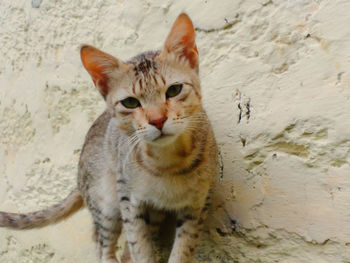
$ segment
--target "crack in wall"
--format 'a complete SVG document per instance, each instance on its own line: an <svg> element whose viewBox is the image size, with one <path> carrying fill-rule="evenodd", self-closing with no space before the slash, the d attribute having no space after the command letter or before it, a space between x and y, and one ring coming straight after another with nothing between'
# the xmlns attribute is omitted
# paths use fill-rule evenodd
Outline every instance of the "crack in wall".
<svg viewBox="0 0 350 263"><path fill-rule="evenodd" d="M241 93L241 91L237 89L236 90L234 97L234 100L237 106L238 110L238 118L237 122L238 124L243 120L241 119L245 118L247 122L248 123L251 116L251 99L245 95Z"/></svg>
<svg viewBox="0 0 350 263"><path fill-rule="evenodd" d="M232 29L233 27L241 22L241 19L239 19L239 14L237 14L234 20L230 22L229 22L227 18L224 18L225 24L224 26L216 28L204 29L206 28L195 27L195 31L207 33L210 33L224 31Z"/></svg>

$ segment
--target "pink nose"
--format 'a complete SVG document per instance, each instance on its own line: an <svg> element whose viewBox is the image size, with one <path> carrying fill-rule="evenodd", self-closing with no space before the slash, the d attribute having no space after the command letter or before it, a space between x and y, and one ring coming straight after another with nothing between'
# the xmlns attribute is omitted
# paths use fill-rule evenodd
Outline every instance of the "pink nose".
<svg viewBox="0 0 350 263"><path fill-rule="evenodd" d="M151 118L150 117L149 124L154 126L158 129L161 130L163 128L164 124L167 119L167 117L163 116L163 117L155 119Z"/></svg>

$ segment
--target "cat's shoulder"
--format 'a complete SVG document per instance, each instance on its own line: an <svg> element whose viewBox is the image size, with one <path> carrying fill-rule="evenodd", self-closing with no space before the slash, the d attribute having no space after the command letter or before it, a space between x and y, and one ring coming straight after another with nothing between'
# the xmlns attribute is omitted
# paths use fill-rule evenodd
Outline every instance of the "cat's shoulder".
<svg viewBox="0 0 350 263"><path fill-rule="evenodd" d="M85 147L86 149L87 145L95 144L100 144L104 137L109 123L111 119L111 115L108 111L104 111L94 122L90 128L85 138L84 149Z"/></svg>

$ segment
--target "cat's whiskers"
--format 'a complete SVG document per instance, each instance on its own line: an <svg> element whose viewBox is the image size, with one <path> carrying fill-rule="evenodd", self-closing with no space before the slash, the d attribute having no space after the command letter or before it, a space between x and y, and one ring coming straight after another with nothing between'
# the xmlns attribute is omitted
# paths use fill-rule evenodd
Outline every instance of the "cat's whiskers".
<svg viewBox="0 0 350 263"><path fill-rule="evenodd" d="M145 132L144 130L135 130L130 136L127 142L128 147L129 146L133 143L136 141L134 140L140 140L140 138L139 134L141 134Z"/></svg>
<svg viewBox="0 0 350 263"><path fill-rule="evenodd" d="M129 150L126 155L125 157L125 161L123 165L124 170L126 166L126 165L130 163L129 161L130 159L130 155L132 152L141 141L140 136L140 134L145 133L145 130L135 130L129 138L127 142L127 148L129 148Z"/></svg>
<svg viewBox="0 0 350 263"><path fill-rule="evenodd" d="M130 164L131 162L130 163L130 158L131 154L136 147L140 142L141 141L137 136L136 138L133 142L128 145L129 148L130 146L130 150L127 153L125 157L124 163L123 164L123 168L125 172L126 170L126 165Z"/></svg>

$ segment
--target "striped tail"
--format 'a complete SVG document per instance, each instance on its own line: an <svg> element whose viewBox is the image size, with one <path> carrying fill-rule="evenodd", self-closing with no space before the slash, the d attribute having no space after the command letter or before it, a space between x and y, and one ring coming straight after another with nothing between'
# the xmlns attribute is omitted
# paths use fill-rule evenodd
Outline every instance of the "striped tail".
<svg viewBox="0 0 350 263"><path fill-rule="evenodd" d="M42 227L47 225L61 220L75 212L83 206L83 200L81 195L78 189L75 189L61 202L50 207L45 209L34 212L24 214L12 213L0 212L0 227L7 227L15 229L28 229L38 227Z"/></svg>

